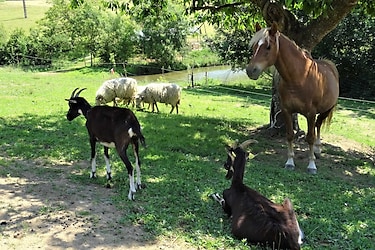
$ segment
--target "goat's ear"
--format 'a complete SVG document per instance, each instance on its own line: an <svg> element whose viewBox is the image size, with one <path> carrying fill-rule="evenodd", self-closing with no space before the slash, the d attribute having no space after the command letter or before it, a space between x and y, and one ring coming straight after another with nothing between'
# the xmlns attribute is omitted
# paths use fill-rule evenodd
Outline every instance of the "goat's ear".
<svg viewBox="0 0 375 250"><path fill-rule="evenodd" d="M248 159L248 158L250 154L249 152L245 152L246 159Z"/></svg>
<svg viewBox="0 0 375 250"><path fill-rule="evenodd" d="M289 210L293 210L293 206L289 198L286 198L283 203L283 207Z"/></svg>
<svg viewBox="0 0 375 250"><path fill-rule="evenodd" d="M68 99L64 99L70 103L76 104L78 102L76 100Z"/></svg>
<svg viewBox="0 0 375 250"><path fill-rule="evenodd" d="M233 159L237 156L236 155L233 151L233 148L229 146L226 146L225 148L228 155L230 157Z"/></svg>

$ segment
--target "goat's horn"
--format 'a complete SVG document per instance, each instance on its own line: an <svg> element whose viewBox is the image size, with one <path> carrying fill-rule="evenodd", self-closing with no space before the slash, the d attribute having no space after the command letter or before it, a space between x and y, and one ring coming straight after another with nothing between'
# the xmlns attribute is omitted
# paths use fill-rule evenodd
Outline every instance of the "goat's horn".
<svg viewBox="0 0 375 250"><path fill-rule="evenodd" d="M74 97L78 97L80 93L86 89L87 88L82 88L84 89L79 90L75 95Z"/></svg>
<svg viewBox="0 0 375 250"><path fill-rule="evenodd" d="M70 98L73 98L75 94L75 92L80 88L75 88L72 93Z"/></svg>
<svg viewBox="0 0 375 250"><path fill-rule="evenodd" d="M258 143L258 141L251 139L245 141L239 145L240 148L245 149L249 144L254 143Z"/></svg>

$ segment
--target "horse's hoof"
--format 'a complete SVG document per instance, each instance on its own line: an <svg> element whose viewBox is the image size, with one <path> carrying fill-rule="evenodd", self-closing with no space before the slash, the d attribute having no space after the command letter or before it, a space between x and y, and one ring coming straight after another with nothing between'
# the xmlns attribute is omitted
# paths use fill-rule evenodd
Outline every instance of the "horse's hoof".
<svg viewBox="0 0 375 250"><path fill-rule="evenodd" d="M308 168L307 171L308 173L313 175L317 174L317 169Z"/></svg>
<svg viewBox="0 0 375 250"><path fill-rule="evenodd" d="M107 180L109 181L113 180L112 179L111 173L107 173Z"/></svg>
<svg viewBox="0 0 375 250"><path fill-rule="evenodd" d="M321 153L314 152L314 154L316 158L316 159L320 159L321 157Z"/></svg>
<svg viewBox="0 0 375 250"><path fill-rule="evenodd" d="M290 170L294 170L295 168L295 166L290 164L286 164L285 167L285 169Z"/></svg>

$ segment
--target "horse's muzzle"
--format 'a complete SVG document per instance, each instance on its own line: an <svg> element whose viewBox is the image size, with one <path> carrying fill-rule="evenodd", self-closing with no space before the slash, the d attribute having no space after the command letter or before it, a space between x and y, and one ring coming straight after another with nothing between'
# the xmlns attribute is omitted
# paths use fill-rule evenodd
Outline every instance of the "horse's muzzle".
<svg viewBox="0 0 375 250"><path fill-rule="evenodd" d="M262 72L263 71L258 68L259 67L248 65L246 68L246 72L249 78L253 80L257 80Z"/></svg>

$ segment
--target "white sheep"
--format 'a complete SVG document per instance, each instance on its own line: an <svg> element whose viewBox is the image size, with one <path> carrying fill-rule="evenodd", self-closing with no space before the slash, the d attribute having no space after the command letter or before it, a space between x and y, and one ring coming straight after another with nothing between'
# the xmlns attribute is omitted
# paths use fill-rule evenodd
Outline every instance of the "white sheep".
<svg viewBox="0 0 375 250"><path fill-rule="evenodd" d="M172 113L175 107L178 115L178 105L180 104L181 92L182 90L180 86L176 84L166 83L151 83L147 85L138 93L136 99L136 104L137 108L140 108L142 102L144 103L148 103L152 105L152 112L154 112L154 105L159 113L159 110L157 106L157 102L161 103L170 104L172 107L170 113Z"/></svg>
<svg viewBox="0 0 375 250"><path fill-rule="evenodd" d="M117 102L122 99L124 104L128 104L132 102L134 106L134 102L137 92L137 82L134 78L124 77L122 78L118 78L105 81L99 88L96 93L96 105L105 104L109 102L113 101L115 107L117 106Z"/></svg>

